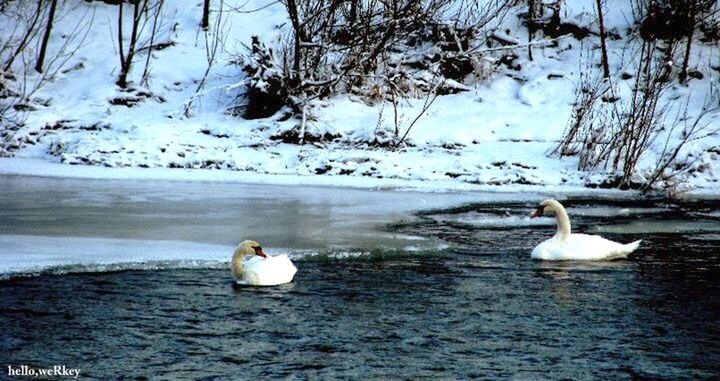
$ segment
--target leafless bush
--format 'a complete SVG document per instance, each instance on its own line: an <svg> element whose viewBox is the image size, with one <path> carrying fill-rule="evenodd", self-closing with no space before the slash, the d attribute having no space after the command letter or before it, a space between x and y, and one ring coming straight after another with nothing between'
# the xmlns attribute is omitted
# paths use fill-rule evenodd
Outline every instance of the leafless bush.
<svg viewBox="0 0 720 381"><path fill-rule="evenodd" d="M300 125L282 139L301 143L308 140L306 124L313 122L312 109L316 101L336 93L354 94L372 104L392 103L394 131L382 131L378 141L366 143L395 149L404 143L409 133L439 95L469 90L463 83L470 78L484 79L492 72L483 56L488 30L496 27L506 15L514 2L509 0L497 0L482 2L463 0L453 3L436 0L361 1L357 0L326 0L314 2L283 0L292 28L280 43L269 47L255 36L242 61L246 75L245 89L235 110L247 119L269 117L281 109L302 121ZM399 114L401 103L408 103L411 98L425 100L421 110L405 124ZM323 134L313 139L325 139Z"/></svg>
<svg viewBox="0 0 720 381"><path fill-rule="evenodd" d="M0 72L0 155L9 155L24 144L22 139L15 139L15 132L23 125L27 112L50 104L53 99L41 99L34 96L38 91L62 71L68 70L67 63L77 52L84 43L94 19L94 10L88 7L82 17L82 22L74 24L75 26L60 43L48 44L51 38L49 33L45 34L45 42L41 42L39 32L43 30L41 21L47 11L46 2L31 3L21 2L7 2L0 5L0 56L4 64ZM83 4L68 4L63 2L58 4L55 20L60 21ZM44 45L45 55L42 61L42 72L38 72L34 69L40 63L35 46ZM3 28L13 25L7 29Z"/></svg>
<svg viewBox="0 0 720 381"><path fill-rule="evenodd" d="M84 43L94 19L94 10L87 7L81 21L58 44L48 47L47 42L40 44L39 32L44 30L41 21L48 7L21 2L11 2L3 7L0 16L4 20L0 24L12 26L8 33L0 33L0 57L5 61L0 76L0 125L20 123L23 118L22 114L37 107L33 96L42 86L57 76ZM69 14L83 5L61 3L57 9L57 16L53 18L61 22ZM40 62L36 57L37 52L34 47L43 44L46 53L43 58L42 73L36 73L35 68ZM40 103L46 103L50 100L41 100ZM50 38L46 32L46 39Z"/></svg>
<svg viewBox="0 0 720 381"><path fill-rule="evenodd" d="M580 81L576 87L574 105L569 123L562 140L550 153L561 156L572 156L580 154L580 169L592 166L588 161L588 153L595 150L594 146L600 139L602 128L597 126L607 124L607 117L598 106L604 95L610 91L611 82L598 76L596 71L580 69Z"/></svg>
<svg viewBox="0 0 720 381"><path fill-rule="evenodd" d="M692 143L716 134L720 132L720 128L709 121L710 116L720 108L715 103L713 90L711 96L707 98L700 111L694 114L689 112L689 96L684 106L676 111L675 116L669 124L665 141L659 154L655 168L642 190L650 190L659 179L667 187L677 188L677 184L682 183L678 178L690 171L694 162L697 158L687 154L681 157L683 150Z"/></svg>
<svg viewBox="0 0 720 381"><path fill-rule="evenodd" d="M130 74L133 67L135 56L140 52L147 54L143 71L140 82L148 82L150 62L152 50L172 43L164 42L156 44L156 39L160 29L162 8L165 0L137 0L133 3L132 14L130 20L130 33L126 36L124 29L126 22L124 14L124 2L119 0L118 5L117 33L116 38L120 66L120 70L116 84L122 88L128 87ZM151 29L148 37L146 32L147 28ZM124 46L127 39L127 48Z"/></svg>
<svg viewBox="0 0 720 381"><path fill-rule="evenodd" d="M224 2L220 1L219 7L215 13L214 24L212 30L208 26L202 28L203 32L205 49L207 66L202 78L199 82L194 93L184 105L183 115L185 118L192 116L192 112L193 104L201 92L207 80L209 74L212 68L215 63L218 50L224 45L224 33L222 25L224 20L223 7ZM204 19L203 24L207 21Z"/></svg>
<svg viewBox="0 0 720 381"><path fill-rule="evenodd" d="M621 173L618 185L622 187L630 186L630 179L640 158L650 146L656 136L656 128L661 125L668 106L659 102L667 86L666 82L661 80L665 69L662 63L658 64L654 53L655 43L645 43L642 47L629 99L618 99L606 96L612 85L609 79L599 80L586 77L578 90L577 101L570 125L563 139L554 152L561 155L579 153L579 170L587 171L600 168Z"/></svg>
<svg viewBox="0 0 720 381"><path fill-rule="evenodd" d="M443 88L437 89L441 94L462 91L462 86L456 86L465 76L478 72L478 53L472 51L482 45L478 41L478 31L504 15L511 2L498 0L482 3L463 1L453 7L447 2L437 0L367 1L353 0L349 1L331 0L312 2L283 0L291 21L292 31L281 44L268 48L264 60L272 56L272 66L282 78L284 102L297 115L313 100L338 92L353 93L366 97L371 101L383 101L398 84L398 78L403 78L404 94L420 97L435 87L422 77L438 74L454 81L443 81ZM258 75L257 64L250 61L258 58L257 50L263 41L254 41L245 62L249 77ZM252 111L244 113L246 117L267 117L281 107L254 112L263 105L254 105L252 99L246 107ZM248 82L247 93L256 92L255 83L264 85L268 82L252 79Z"/></svg>
<svg viewBox="0 0 720 381"><path fill-rule="evenodd" d="M400 137L400 124L398 116L398 103L394 95L393 100L395 134L396 140L392 148L394 151L404 143L411 130L422 116L427 112L437 98L439 94L438 90L442 87L443 83L442 82L436 84L434 88L427 91L423 104L419 112L415 115L407 126L404 133ZM430 84L434 83L431 79Z"/></svg>
<svg viewBox="0 0 720 381"><path fill-rule="evenodd" d="M656 42L645 42L640 50L630 91L624 98L618 97L613 79L602 79L584 74L576 92L576 102L570 122L562 140L551 153L561 156L578 155L578 169L585 171L600 169L618 174L614 185L621 188L633 187L648 190L661 179L665 184L672 184L668 180L681 172L682 166L675 168L680 154L689 143L709 135L707 118L713 109L711 96L698 115L690 115L688 104L681 108L665 96L671 85L668 81L670 67L667 61L657 58ZM657 139L661 136L666 140L661 148L655 170L641 180L632 179L638 172L638 164L652 145L657 146ZM669 48L659 55L667 59L674 50Z"/></svg>
<svg viewBox="0 0 720 381"><path fill-rule="evenodd" d="M677 74L679 83L685 83L693 73L689 67L691 57L693 53L692 47L697 41L708 42L720 40L720 28L718 28L718 18L720 10L717 0L634 0L632 4L633 14L638 27L639 36L648 41L664 40L669 45L678 44L684 40L684 52L681 67Z"/></svg>

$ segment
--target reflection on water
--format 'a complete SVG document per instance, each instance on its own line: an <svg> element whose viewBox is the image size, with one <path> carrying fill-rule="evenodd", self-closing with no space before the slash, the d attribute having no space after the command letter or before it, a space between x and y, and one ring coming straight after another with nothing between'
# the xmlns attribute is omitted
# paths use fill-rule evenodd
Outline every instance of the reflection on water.
<svg viewBox="0 0 720 381"><path fill-rule="evenodd" d="M533 246L554 233L554 226L524 224L533 202L485 203L420 213L417 218L372 215L373 221L397 221L376 234L353 250L329 247L318 254L299 257L295 283L271 288L233 288L227 268L166 269L159 271L125 271L22 277L0 281L0 352L4 363L43 367L59 364L82 369L82 376L91 379L314 379L318 378L421 379L643 379L705 379L720 373L720 230L698 230L675 233L673 229L649 230L641 234L626 230L605 230L608 238L624 242L642 238L643 246L628 260L594 263L532 261L529 256ZM681 210L648 200L632 207L656 209L652 212L614 212L631 205L602 201L607 214L596 212L572 215L575 230L585 232L596 228L645 222L703 224L717 221L700 220L691 204ZM450 246L445 249L422 248L414 252L386 246L386 235L442 240ZM363 213L329 211L327 205L294 209L298 221L312 218L313 210L333 221L332 229ZM3 225L17 234L31 234L34 226L14 219L15 226ZM594 201L568 200L570 208L593 208ZM181 215L200 208L195 201L185 200L189 205L178 207ZM154 211L173 221L173 207L157 207ZM133 202L119 205L122 213L139 212ZM498 215L498 223L472 223L472 218L487 218ZM200 215L200 221L212 221L216 214ZM42 217L35 222L48 228Z"/></svg>

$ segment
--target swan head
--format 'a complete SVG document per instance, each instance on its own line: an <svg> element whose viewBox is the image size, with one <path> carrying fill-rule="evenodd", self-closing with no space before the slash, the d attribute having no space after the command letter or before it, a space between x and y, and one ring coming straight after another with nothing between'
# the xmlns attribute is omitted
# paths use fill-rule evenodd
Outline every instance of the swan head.
<svg viewBox="0 0 720 381"><path fill-rule="evenodd" d="M533 218L540 217L546 214L557 214L559 211L564 210L564 207L557 201L553 199L548 199L543 201L538 205L536 211L531 215L531 219Z"/></svg>
<svg viewBox="0 0 720 381"><path fill-rule="evenodd" d="M239 244L234 253L234 256L238 256L255 255L265 258L267 258L267 254L264 253L261 246L259 242L251 240L245 240Z"/></svg>

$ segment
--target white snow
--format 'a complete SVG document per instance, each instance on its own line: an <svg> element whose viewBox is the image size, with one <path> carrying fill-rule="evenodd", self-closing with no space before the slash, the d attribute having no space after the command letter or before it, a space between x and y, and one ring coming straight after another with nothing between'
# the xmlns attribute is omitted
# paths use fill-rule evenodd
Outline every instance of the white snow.
<svg viewBox="0 0 720 381"><path fill-rule="evenodd" d="M18 175L65 178L120 180L152 180L260 184L318 186L323 186L391 190L407 190L433 192L464 191L505 192L550 192L554 194L566 194L570 193L591 194L597 191L579 186L568 186L561 189L523 185L511 185L500 188L492 185L482 185L446 180L427 180L393 179L339 176L329 175L322 176L281 174L266 174L249 171L227 171L207 169L157 168L138 168L132 167L110 168L98 166L86 166L55 163L39 159L13 158L0 158L0 175ZM613 191L603 190L596 192L607 193Z"/></svg>
<svg viewBox="0 0 720 381"><path fill-rule="evenodd" d="M285 184L297 183L365 187L398 187L464 189L492 188L514 190L537 186L561 190L577 189L602 175L577 171L577 157L560 159L547 155L567 127L576 86L585 67L579 64L581 56L597 51L597 38L592 36L580 42L569 36L559 38L556 46L534 46L535 61L528 61L523 49L516 50L521 72L502 72L466 88L470 91L439 97L407 135L412 146L395 150L364 145L395 129L390 102L371 104L357 96L337 95L314 105L307 126L308 131L339 136L335 142L298 145L282 143L269 137L299 125L299 120L245 120L225 114L242 88L243 75L239 65L229 63L250 44L250 35L259 35L268 47L290 31L283 4L254 0L236 5L245 13L225 9L222 32L225 42L199 96L192 96L206 68L205 35L198 26L201 4L166 0L161 28L155 42L174 42L173 46L152 53L149 83L138 86L146 55L139 52L131 78L138 90L131 94L120 91L115 84L118 66L115 42L116 7L99 2L81 2L59 10L65 19L92 19L87 39L64 67L82 66L59 75L34 95L49 104L26 114L23 127L12 135L21 148L13 152L13 156L67 164L122 167L118 172L103 172L102 177L168 178L172 177ZM692 143L682 154L693 154L696 172L685 186L701 193L716 190L720 179L718 157L720 138L714 135ZM709 66L720 66L720 50L699 44L693 66L702 68L709 78L673 88L668 97L689 97L690 114L695 114L720 74ZM53 165L43 169L36 162L1 162L2 173L100 177L98 168L87 168L87 172ZM563 21L596 29L593 0L564 2ZM624 36L631 17L628 6L610 1L605 11L608 30ZM633 46L613 39L608 41L613 72L628 70ZM399 130L402 135L422 107L423 99L411 99L398 105ZM517 16L508 17L499 32L507 41L527 41L525 30ZM151 94L130 108L108 103L113 98L137 95L140 90ZM664 141L661 136L640 167L651 170ZM141 169L130 175L138 167L180 167L171 176ZM77 26L72 23L57 23L54 36L70 34ZM720 128L720 113L714 111L708 119L709 129ZM182 112L192 98L190 118ZM188 171L193 168L212 168L214 172ZM50 51L58 51L61 40L52 43ZM22 59L14 63L14 69L22 71Z"/></svg>

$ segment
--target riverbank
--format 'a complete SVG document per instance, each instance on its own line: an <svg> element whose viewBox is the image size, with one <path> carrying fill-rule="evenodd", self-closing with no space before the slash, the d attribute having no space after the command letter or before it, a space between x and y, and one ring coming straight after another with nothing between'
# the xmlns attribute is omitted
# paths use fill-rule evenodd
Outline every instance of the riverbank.
<svg viewBox="0 0 720 381"><path fill-rule="evenodd" d="M580 139L560 157L556 152L580 107L580 87L599 85L595 1L564 2L559 21L587 32L583 38L569 33L554 37L537 32L532 58L520 42L529 38L522 4L507 8L492 29L472 39L478 50L464 52L477 61L466 76L455 81L456 90L448 94L407 93L399 102L380 83L378 95L366 89L339 91L308 103L305 118L286 109L260 119L246 119L237 114L247 100L248 77L242 66L250 61L247 47L254 35L277 51L275 43L291 32L286 7L281 3L256 0L221 14L228 25L221 35L228 40L208 68L204 39L211 39L216 30L204 35L198 24L201 5L169 0L160 16L174 28L160 28L157 37L165 46L149 54L138 52L143 61L152 63L148 77L141 81L138 66L127 89L116 85L117 51L110 42L117 27L117 7L99 1L63 6L66 20L85 20L91 15L87 37L52 80L44 80L16 59L14 71L41 85L29 100L19 99L17 121L0 123L0 156L48 162L47 169L23 161L19 170L3 162L3 173L73 177L176 178L274 184L337 185L350 187L517 191L539 189L557 192L589 188L641 187L653 178L672 155L674 164L662 171L656 189L668 188L671 193L714 193L720 188L720 114L715 97L720 64L720 50L711 42L695 42L689 66L698 74L684 83L668 82L658 107L667 110L652 121L659 128L648 136L632 176L626 183L619 180L620 167L611 163L584 167ZM633 74L639 42L630 6L607 7L605 28L613 35L607 46L620 115L624 113L636 81ZM423 45L410 65L427 65L437 47ZM425 69L403 68L418 87L431 74ZM56 24L56 34L79 37L74 21ZM63 163L81 167L120 168L109 175L100 169L68 170L48 163ZM51 40L51 51L57 51L66 39ZM610 123L597 114L591 119L602 125ZM685 139L684 147L675 153L672 147ZM167 167L175 172L142 171ZM30 12L34 6L17 4L19 8Z"/></svg>
<svg viewBox="0 0 720 381"><path fill-rule="evenodd" d="M317 186L368 189L434 191L442 192L455 191L518 192L551 190L551 187L533 186L516 184L501 186L483 185L447 180L418 180L363 177L353 177L337 175L319 175L273 174L231 170L205 169L123 167L113 168L91 165L79 165L63 164L40 159L12 158L0 158L0 175L14 175L56 178L122 180L149 180L199 182L218 182L252 184ZM590 191L581 186L568 186L563 189L570 192ZM612 189L604 192L614 192Z"/></svg>

